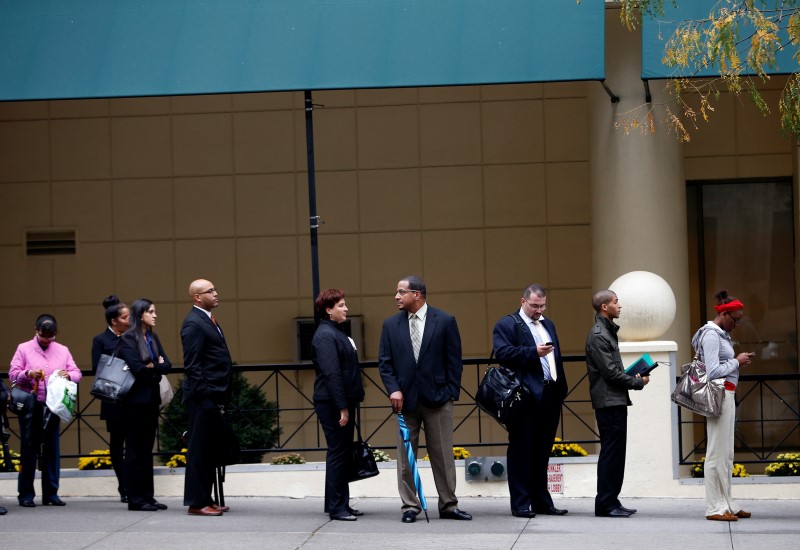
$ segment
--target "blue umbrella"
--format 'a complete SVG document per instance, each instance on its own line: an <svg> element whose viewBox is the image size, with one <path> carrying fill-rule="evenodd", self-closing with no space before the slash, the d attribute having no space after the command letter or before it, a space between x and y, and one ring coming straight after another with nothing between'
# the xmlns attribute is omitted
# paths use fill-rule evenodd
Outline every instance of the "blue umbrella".
<svg viewBox="0 0 800 550"><path fill-rule="evenodd" d="M403 440L408 459L421 507L425 514L426 520L429 523L427 511L427 504L417 466L416 459L410 438L410 431L406 424L402 413L397 413L400 435Z"/></svg>

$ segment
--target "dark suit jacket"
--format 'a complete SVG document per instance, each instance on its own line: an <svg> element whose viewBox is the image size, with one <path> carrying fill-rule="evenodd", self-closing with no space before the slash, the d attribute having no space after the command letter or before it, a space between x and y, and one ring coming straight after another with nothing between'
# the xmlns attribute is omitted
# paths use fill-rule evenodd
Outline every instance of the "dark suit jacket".
<svg viewBox="0 0 800 550"><path fill-rule="evenodd" d="M99 361L102 354L112 355L116 351L120 341L118 336L108 328L93 338L91 354L92 362L92 374L96 375ZM121 414L119 406L113 403L101 401L100 418L104 420L116 421L121 419Z"/></svg>
<svg viewBox="0 0 800 550"><path fill-rule="evenodd" d="M402 311L384 321L381 337L379 353L379 371L388 394L401 390L404 398L403 411L412 411L416 409L418 401L428 407L440 406L450 400L457 400L459 396L462 372L461 339L455 318L444 311L428 306L428 310L420 350L418 363L414 359L407 312Z"/></svg>
<svg viewBox="0 0 800 550"><path fill-rule="evenodd" d="M231 387L232 361L224 338L207 314L193 306L181 327L181 336L184 358L185 375L182 384L183 403L193 400L199 402L208 400L214 404L226 404L229 400Z"/></svg>
<svg viewBox="0 0 800 550"><path fill-rule="evenodd" d="M537 401L542 399L544 375L541 360L538 354L535 341L525 321L516 313L501 318L495 326L493 332L493 343L496 357L501 365L520 373L522 382ZM539 319L550 335L553 343L557 377L556 384L557 397L561 402L565 398L568 390L560 349L559 341L554 324L547 318ZM521 326L516 323L515 318L522 321Z"/></svg>
<svg viewBox="0 0 800 550"><path fill-rule="evenodd" d="M357 353L354 347L338 323L322 319L312 339L312 360L314 364L316 373L313 396L314 402L327 401L332 401L337 409L343 409L363 401L364 391Z"/></svg>
<svg viewBox="0 0 800 550"><path fill-rule="evenodd" d="M126 403L143 404L160 402L159 384L162 374L167 374L171 368L171 364L156 334L152 333L154 348L157 354L153 369L145 366L151 361L142 359L135 338L130 330L122 335L117 356L125 361L135 377L135 381L125 401ZM158 364L158 355L164 358L164 364Z"/></svg>

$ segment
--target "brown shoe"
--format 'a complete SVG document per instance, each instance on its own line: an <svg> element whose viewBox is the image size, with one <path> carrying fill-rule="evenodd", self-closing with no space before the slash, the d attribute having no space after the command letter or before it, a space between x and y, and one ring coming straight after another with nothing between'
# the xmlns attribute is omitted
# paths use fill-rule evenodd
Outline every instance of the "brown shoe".
<svg viewBox="0 0 800 550"><path fill-rule="evenodd" d="M219 516L223 515L223 512L218 510L212 506L201 507L188 507L188 515L211 516Z"/></svg>
<svg viewBox="0 0 800 550"><path fill-rule="evenodd" d="M737 518L744 519L751 518L752 514L749 512L743 510L739 510L735 515Z"/></svg>
<svg viewBox="0 0 800 550"><path fill-rule="evenodd" d="M217 504L212 504L209 506L220 512L228 512L230 511L230 507L226 506L221 506Z"/></svg>
<svg viewBox="0 0 800 550"><path fill-rule="evenodd" d="M707 520L722 521L726 521L733 522L738 520L738 517L735 515L727 513L722 514L717 514L705 516Z"/></svg>

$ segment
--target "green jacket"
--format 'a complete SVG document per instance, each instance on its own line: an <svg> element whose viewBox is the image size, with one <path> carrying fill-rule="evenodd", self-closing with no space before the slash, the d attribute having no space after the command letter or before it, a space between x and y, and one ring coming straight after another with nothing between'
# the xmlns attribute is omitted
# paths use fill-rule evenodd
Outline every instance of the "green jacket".
<svg viewBox="0 0 800 550"><path fill-rule="evenodd" d="M641 378L631 377L625 373L619 350L617 333L620 328L611 321L599 314L595 315L595 323L588 335L585 350L591 400L594 409L631 404L628 394L628 389L641 390L644 386L644 382Z"/></svg>

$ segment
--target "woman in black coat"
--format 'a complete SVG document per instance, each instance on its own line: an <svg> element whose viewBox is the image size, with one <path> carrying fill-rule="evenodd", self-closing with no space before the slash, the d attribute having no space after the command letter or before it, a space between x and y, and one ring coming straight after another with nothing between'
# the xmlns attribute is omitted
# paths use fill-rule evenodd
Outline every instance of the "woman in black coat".
<svg viewBox="0 0 800 550"><path fill-rule="evenodd" d="M154 330L157 316L153 302L146 299L138 299L131 306L131 328L122 336L118 354L127 364L136 380L121 407L126 437L124 472L129 511L147 511L166 510L167 506L156 501L154 497L153 468L152 452L157 428L160 403L159 383L162 375L169 372L171 365Z"/></svg>
<svg viewBox="0 0 800 550"><path fill-rule="evenodd" d="M93 338L91 351L93 374L97 374L98 365L102 354L111 355L117 350L121 335L130 328L130 311L126 304L122 303L117 296L111 295L103 301L107 329ZM128 503L125 489L123 463L125 434L121 411L119 406L113 403L101 401L100 418L106 421L107 430L110 436L109 449L111 462L118 481L118 490L121 502Z"/></svg>
<svg viewBox="0 0 800 550"><path fill-rule="evenodd" d="M365 398L355 343L340 330L348 312L343 291L336 289L321 291L315 303L320 323L312 340L312 358L316 373L314 388L314 407L325 435L328 447L326 457L325 510L333 520L355 521L362 513L349 506L349 490L347 474L352 458L352 445L354 434L354 415L357 404Z"/></svg>

